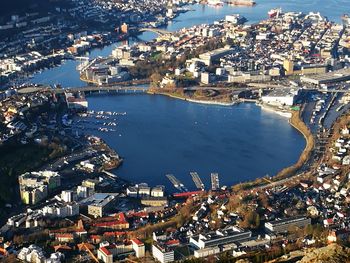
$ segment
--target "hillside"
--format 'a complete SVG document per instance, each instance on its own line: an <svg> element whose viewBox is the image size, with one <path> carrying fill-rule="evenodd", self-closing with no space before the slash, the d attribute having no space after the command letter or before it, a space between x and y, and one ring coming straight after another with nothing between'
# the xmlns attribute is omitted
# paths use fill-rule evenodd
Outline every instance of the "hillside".
<svg viewBox="0 0 350 263"><path fill-rule="evenodd" d="M70 1L66 0L8 0L3 2L1 5L0 12L0 17L2 18L6 18L9 16L13 14L22 14L32 12L41 12L46 11L53 7L54 6L60 6Z"/></svg>

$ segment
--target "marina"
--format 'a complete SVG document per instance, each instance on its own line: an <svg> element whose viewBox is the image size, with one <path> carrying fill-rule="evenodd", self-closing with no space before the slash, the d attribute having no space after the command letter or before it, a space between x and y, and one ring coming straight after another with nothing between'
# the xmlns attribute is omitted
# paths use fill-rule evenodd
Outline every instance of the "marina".
<svg viewBox="0 0 350 263"><path fill-rule="evenodd" d="M220 188L219 181L219 174L217 173L211 173L211 189L214 191L219 189Z"/></svg>
<svg viewBox="0 0 350 263"><path fill-rule="evenodd" d="M205 187L197 172L190 172L190 174L192 178L193 181L198 189L200 189L204 190Z"/></svg>

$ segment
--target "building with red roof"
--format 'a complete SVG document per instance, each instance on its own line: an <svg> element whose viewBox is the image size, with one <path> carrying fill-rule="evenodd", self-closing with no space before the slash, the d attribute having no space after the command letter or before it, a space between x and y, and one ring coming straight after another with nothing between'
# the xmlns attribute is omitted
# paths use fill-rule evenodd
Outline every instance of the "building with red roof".
<svg viewBox="0 0 350 263"><path fill-rule="evenodd" d="M141 258L139 257L144 257L145 255L145 247L144 243L139 240L140 239L135 238L133 239L131 239L133 250L135 251L136 255L136 257Z"/></svg>

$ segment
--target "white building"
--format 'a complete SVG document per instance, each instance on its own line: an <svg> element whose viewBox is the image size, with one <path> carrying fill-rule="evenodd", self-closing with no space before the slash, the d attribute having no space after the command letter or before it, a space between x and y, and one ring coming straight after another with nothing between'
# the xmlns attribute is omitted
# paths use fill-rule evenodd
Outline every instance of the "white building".
<svg viewBox="0 0 350 263"><path fill-rule="evenodd" d="M25 262L39 263L44 262L46 258L45 257L42 249L39 247L35 245L30 245L27 249L27 247L22 248L17 256L17 258Z"/></svg>
<svg viewBox="0 0 350 263"><path fill-rule="evenodd" d="M74 201L74 192L70 190L65 190L61 192L61 197L62 201L69 203L73 201Z"/></svg>
<svg viewBox="0 0 350 263"><path fill-rule="evenodd" d="M153 187L151 190L151 196L154 197L163 197L164 195L164 187L162 186L155 186L157 187Z"/></svg>
<svg viewBox="0 0 350 263"><path fill-rule="evenodd" d="M210 247L202 249L196 250L194 250L194 256L197 258L207 257L211 255L214 255L220 253L220 248L216 246L217 247Z"/></svg>
<svg viewBox="0 0 350 263"><path fill-rule="evenodd" d="M152 251L153 257L157 260L162 263L173 262L174 260L174 250L165 246L163 246L159 244L153 244L152 247Z"/></svg>
<svg viewBox="0 0 350 263"><path fill-rule="evenodd" d="M131 197L135 197L135 199L138 195L138 189L136 187L132 186L128 187L126 191L127 195L127 196Z"/></svg>
<svg viewBox="0 0 350 263"><path fill-rule="evenodd" d="M133 249L135 251L136 257L141 258L139 257L144 257L145 255L145 247L144 243L140 241L141 240L135 238L131 240Z"/></svg>
<svg viewBox="0 0 350 263"><path fill-rule="evenodd" d="M285 88L287 89L276 89L268 94L267 95L263 95L261 99L263 103L268 104L275 106L290 106L294 105L295 102L299 92L299 90L289 89Z"/></svg>

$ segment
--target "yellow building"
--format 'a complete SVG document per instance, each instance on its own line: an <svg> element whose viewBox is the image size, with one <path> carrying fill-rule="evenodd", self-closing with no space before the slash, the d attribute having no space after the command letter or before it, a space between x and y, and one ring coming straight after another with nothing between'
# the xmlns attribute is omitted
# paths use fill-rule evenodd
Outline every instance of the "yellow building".
<svg viewBox="0 0 350 263"><path fill-rule="evenodd" d="M285 59L283 62L283 67L285 70L285 75L292 75L293 73L294 64L292 60L288 59Z"/></svg>

